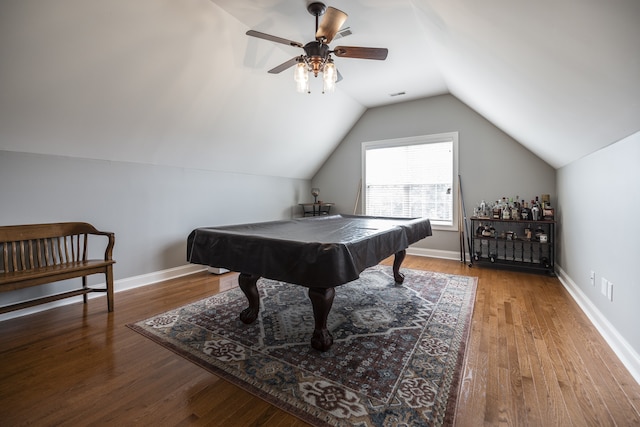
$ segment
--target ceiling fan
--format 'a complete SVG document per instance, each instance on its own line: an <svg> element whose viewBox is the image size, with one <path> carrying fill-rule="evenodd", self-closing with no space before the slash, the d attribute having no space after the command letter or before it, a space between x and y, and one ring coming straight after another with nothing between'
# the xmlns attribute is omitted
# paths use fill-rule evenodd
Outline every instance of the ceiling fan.
<svg viewBox="0 0 640 427"><path fill-rule="evenodd" d="M294 79L299 92L309 92L309 72L313 73L316 78L321 71L323 74L324 88L323 92L333 91L336 82L342 79L333 62L332 54L338 57L379 60L385 60L389 50L385 48L378 48L347 46L338 46L331 50L329 45L347 19L347 14L333 7L327 7L321 2L313 2L307 5L308 12L316 18L316 29L315 40L304 45L298 42L252 30L247 31L246 35L301 48L304 50L304 55L297 56L283 63L268 71L273 74L279 73L295 65ZM325 15L320 23L319 17Z"/></svg>

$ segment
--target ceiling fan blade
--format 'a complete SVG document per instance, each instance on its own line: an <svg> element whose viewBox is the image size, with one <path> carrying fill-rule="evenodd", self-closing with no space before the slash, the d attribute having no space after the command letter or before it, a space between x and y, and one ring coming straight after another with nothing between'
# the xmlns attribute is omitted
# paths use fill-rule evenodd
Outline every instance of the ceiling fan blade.
<svg viewBox="0 0 640 427"><path fill-rule="evenodd" d="M260 32L252 30L246 31L246 35L263 39L292 46L297 47L303 47L303 44L298 42L293 41L279 37Z"/></svg>
<svg viewBox="0 0 640 427"><path fill-rule="evenodd" d="M388 53L388 49L384 48L369 48L365 47L343 46L338 46L332 51L336 56L341 57L364 59L385 60Z"/></svg>
<svg viewBox="0 0 640 427"><path fill-rule="evenodd" d="M341 11L332 7L328 7L316 33L316 39L324 39L325 44L329 44L347 19L348 15Z"/></svg>
<svg viewBox="0 0 640 427"><path fill-rule="evenodd" d="M277 74L289 68L294 65L298 62L300 57L298 56L297 56L279 65L268 71L268 73L275 74Z"/></svg>

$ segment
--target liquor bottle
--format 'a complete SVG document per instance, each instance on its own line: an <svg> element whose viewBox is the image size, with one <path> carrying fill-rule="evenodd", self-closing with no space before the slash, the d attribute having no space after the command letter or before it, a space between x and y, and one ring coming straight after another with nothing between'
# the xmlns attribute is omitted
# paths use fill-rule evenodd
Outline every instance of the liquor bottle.
<svg viewBox="0 0 640 427"><path fill-rule="evenodd" d="M523 202L523 205L521 211L521 217L523 220L527 220L531 218L530 217L531 214L527 204L527 202Z"/></svg>
<svg viewBox="0 0 640 427"><path fill-rule="evenodd" d="M542 212L542 218L545 220L554 220L554 209L551 205L550 202L546 202Z"/></svg>
<svg viewBox="0 0 640 427"><path fill-rule="evenodd" d="M502 210L502 219L507 220L511 219L511 209L507 201L505 203Z"/></svg>
<svg viewBox="0 0 640 427"><path fill-rule="evenodd" d="M520 220L521 216L520 211L517 207L513 206L511 210L511 219L516 220Z"/></svg>
<svg viewBox="0 0 640 427"><path fill-rule="evenodd" d="M494 206L493 207L492 213L493 219L501 219L501 211L500 204L498 200L496 200L496 202Z"/></svg>
<svg viewBox="0 0 640 427"><path fill-rule="evenodd" d="M515 200L513 203L511 211L511 218L514 220L520 220L521 216L521 209L519 200L519 196L516 196Z"/></svg>

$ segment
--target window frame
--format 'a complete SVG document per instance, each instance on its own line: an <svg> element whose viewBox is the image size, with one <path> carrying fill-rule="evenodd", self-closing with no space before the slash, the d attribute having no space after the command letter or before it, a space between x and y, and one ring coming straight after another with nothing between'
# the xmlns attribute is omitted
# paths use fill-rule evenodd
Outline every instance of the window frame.
<svg viewBox="0 0 640 427"><path fill-rule="evenodd" d="M433 230L454 231L459 231L459 215L460 205L458 188L459 180L458 164L459 142L459 136L457 131L434 134L423 135L401 138L363 142L361 146L361 191L362 199L361 210L366 216L366 154L368 149L387 148L391 147L448 142L452 142L452 160L453 164L452 173L452 218L451 225L436 220L430 219Z"/></svg>

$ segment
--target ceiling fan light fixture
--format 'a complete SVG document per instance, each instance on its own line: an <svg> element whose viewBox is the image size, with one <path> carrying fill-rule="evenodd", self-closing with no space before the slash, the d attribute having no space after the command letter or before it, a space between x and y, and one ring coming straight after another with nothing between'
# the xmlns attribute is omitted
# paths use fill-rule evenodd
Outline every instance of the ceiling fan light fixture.
<svg viewBox="0 0 640 427"><path fill-rule="evenodd" d="M309 92L309 75L307 66L304 61L299 61L296 65L294 69L294 80L296 83L296 90L300 93Z"/></svg>
<svg viewBox="0 0 640 427"><path fill-rule="evenodd" d="M331 58L329 58L323 68L323 93L330 93L334 92L337 80L337 70Z"/></svg>

